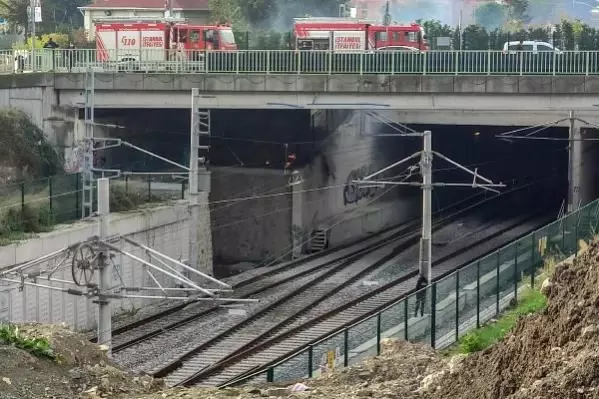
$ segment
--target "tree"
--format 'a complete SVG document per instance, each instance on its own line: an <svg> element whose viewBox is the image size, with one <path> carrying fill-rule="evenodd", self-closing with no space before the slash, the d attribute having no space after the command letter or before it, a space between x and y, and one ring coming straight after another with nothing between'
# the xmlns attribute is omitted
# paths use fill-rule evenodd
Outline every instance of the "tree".
<svg viewBox="0 0 599 399"><path fill-rule="evenodd" d="M481 26L489 30L493 30L503 26L505 22L506 15L507 15L505 7L499 4L495 3L486 3L476 8L474 13L476 24Z"/></svg>
<svg viewBox="0 0 599 399"><path fill-rule="evenodd" d="M44 0L42 3L42 22L36 24L36 33L64 32L68 32L72 29L83 25L83 19L77 7L83 6L88 3L88 0ZM0 17L3 18L18 31L28 34L31 32L30 21L27 11L30 1L28 0L0 0Z"/></svg>

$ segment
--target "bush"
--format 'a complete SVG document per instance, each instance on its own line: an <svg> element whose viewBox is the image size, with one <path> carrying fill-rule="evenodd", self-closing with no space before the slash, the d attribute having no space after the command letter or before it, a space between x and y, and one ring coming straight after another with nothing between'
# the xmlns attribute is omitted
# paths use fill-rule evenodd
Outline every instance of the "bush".
<svg viewBox="0 0 599 399"><path fill-rule="evenodd" d="M26 205L21 208L9 208L0 220L0 238L7 239L19 237L26 233L39 233L49 231L54 221L48 205L46 205L36 208Z"/></svg>
<svg viewBox="0 0 599 399"><path fill-rule="evenodd" d="M485 349L485 344L479 335L475 333L471 332L462 337L460 344L460 352L468 354L480 351Z"/></svg>
<svg viewBox="0 0 599 399"><path fill-rule="evenodd" d="M11 345L24 350L38 357L51 359L55 359L56 357L54 352L48 341L44 338L30 338L22 335L17 326L11 325L0 325L0 344Z"/></svg>

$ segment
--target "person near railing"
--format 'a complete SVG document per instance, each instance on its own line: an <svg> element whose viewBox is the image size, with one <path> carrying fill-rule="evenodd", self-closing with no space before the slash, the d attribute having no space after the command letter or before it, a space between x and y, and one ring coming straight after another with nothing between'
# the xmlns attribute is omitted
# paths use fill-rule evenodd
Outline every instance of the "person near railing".
<svg viewBox="0 0 599 399"><path fill-rule="evenodd" d="M426 293L427 293L425 288L428 284L427 279L421 274L420 274L416 284L416 304L415 308L414 317L417 317L418 312L420 309L420 316L423 317L424 315L424 310L426 297Z"/></svg>
<svg viewBox="0 0 599 399"><path fill-rule="evenodd" d="M60 46L50 37L48 41L43 47L45 49L50 49L51 51L52 67L52 71L56 70L55 69L55 54L54 50Z"/></svg>

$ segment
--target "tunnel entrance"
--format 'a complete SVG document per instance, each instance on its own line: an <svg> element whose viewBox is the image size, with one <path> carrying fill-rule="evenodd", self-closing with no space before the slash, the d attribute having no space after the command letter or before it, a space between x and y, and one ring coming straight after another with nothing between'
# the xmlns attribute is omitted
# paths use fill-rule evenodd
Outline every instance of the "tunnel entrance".
<svg viewBox="0 0 599 399"><path fill-rule="evenodd" d="M326 246L336 246L376 232L395 224L418 217L421 212L421 191L415 187L399 187L389 190L378 187L358 188L352 182L421 149L422 139L391 137L397 130L368 116L366 112L345 110L312 111L306 110L214 110L211 115L210 164L212 174L210 199L215 271L221 266L254 267L290 259L294 243L304 241L323 229L327 229ZM555 209L556 216L563 201L567 199L568 175L568 141L500 140L495 136L518 128L512 127L410 125L415 131L432 130L433 149L490 179L507 184L506 190L527 187L507 206L533 210L540 202ZM96 110L96 122L120 125L119 129L98 127L98 136L118 137L157 154L187 165L189 154L190 111L186 109L172 110L133 110ZM138 171L170 171L171 166L154 158L126 148L103 150L106 167ZM445 187L433 190L433 211L438 211L474 195L485 196L480 189ZM434 163L433 181L470 183L470 176L438 158ZM556 127L544 130L543 137L567 138L567 128ZM299 170L302 178L301 186L290 185L290 170ZM592 172L586 179L593 182L595 167L583 166ZM593 154L598 146L590 145L585 151ZM421 176L415 175L412 179L418 181Z"/></svg>

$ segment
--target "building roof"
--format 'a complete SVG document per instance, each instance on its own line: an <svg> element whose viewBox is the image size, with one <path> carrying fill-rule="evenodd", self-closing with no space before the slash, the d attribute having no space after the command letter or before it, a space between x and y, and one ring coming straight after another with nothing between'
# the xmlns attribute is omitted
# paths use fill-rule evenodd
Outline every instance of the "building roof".
<svg viewBox="0 0 599 399"><path fill-rule="evenodd" d="M130 9L165 9L165 0L93 0L88 6L80 8L88 8L113 9L119 8ZM209 10L208 0L171 0L173 3L173 9L204 10Z"/></svg>

